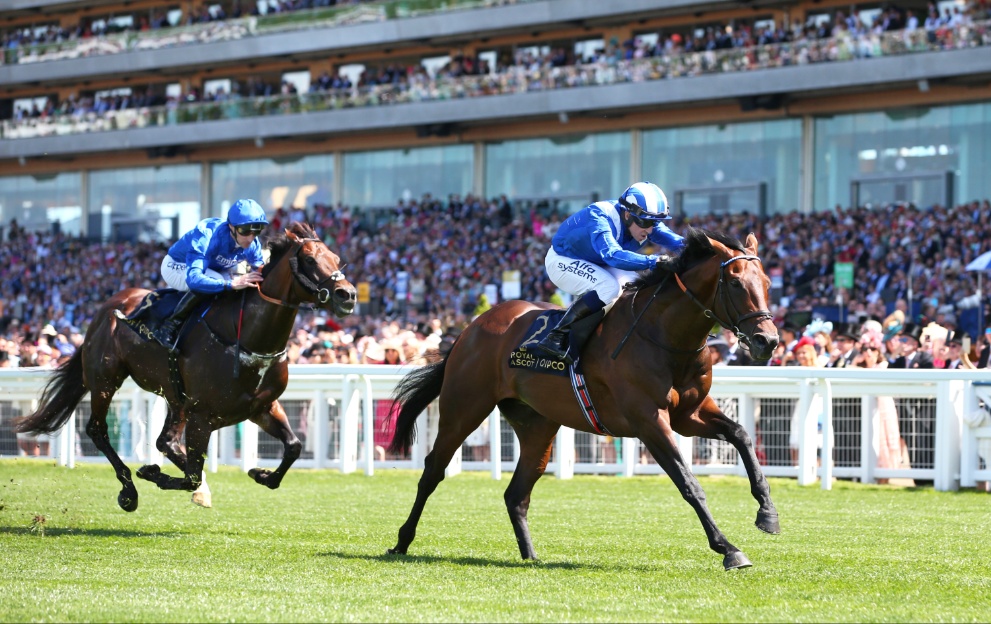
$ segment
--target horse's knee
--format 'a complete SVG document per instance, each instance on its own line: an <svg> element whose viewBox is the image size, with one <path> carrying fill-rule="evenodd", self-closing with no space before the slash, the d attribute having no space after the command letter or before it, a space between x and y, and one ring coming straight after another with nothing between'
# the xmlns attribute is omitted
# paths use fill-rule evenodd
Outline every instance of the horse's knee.
<svg viewBox="0 0 991 624"><path fill-rule="evenodd" d="M287 444L286 448L285 455L294 459L298 458L302 451L302 444L297 437L295 438Z"/></svg>
<svg viewBox="0 0 991 624"><path fill-rule="evenodd" d="M99 423L94 419L90 419L86 426L86 431L91 440L95 441L106 436L108 432L108 428L106 423Z"/></svg>

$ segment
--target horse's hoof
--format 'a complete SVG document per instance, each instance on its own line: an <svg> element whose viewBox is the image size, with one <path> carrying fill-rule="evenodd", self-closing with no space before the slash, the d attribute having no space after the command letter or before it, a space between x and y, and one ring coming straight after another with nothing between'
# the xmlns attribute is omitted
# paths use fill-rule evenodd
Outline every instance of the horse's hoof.
<svg viewBox="0 0 991 624"><path fill-rule="evenodd" d="M191 501L195 504L201 507L208 508L212 508L212 497L210 492L198 490L192 494Z"/></svg>
<svg viewBox="0 0 991 624"><path fill-rule="evenodd" d="M154 481L157 476L161 474L161 468L157 465L145 465L138 469L135 474L139 478L147 480Z"/></svg>
<svg viewBox="0 0 991 624"><path fill-rule="evenodd" d="M767 512L759 511L755 524L760 530L770 534L780 534L781 530L777 512Z"/></svg>
<svg viewBox="0 0 991 624"><path fill-rule="evenodd" d="M136 510L138 506L138 497L136 491L132 494L121 491L118 496L118 504L125 512L132 512Z"/></svg>
<svg viewBox="0 0 991 624"><path fill-rule="evenodd" d="M400 548L398 545L394 548L387 549L386 554L391 555L407 555L407 548Z"/></svg>
<svg viewBox="0 0 991 624"><path fill-rule="evenodd" d="M724 558L724 569L727 570L751 567L752 565L751 561L742 552L739 551L727 554Z"/></svg>

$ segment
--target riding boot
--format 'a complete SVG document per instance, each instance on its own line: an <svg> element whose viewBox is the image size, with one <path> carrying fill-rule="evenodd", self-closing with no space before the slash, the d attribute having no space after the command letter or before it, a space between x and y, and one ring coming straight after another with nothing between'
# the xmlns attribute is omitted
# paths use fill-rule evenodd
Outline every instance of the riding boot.
<svg viewBox="0 0 991 624"><path fill-rule="evenodd" d="M173 348L178 332L186 318L204 297L191 291L186 291L173 312L162 324L154 334L155 339L168 348Z"/></svg>
<svg viewBox="0 0 991 624"><path fill-rule="evenodd" d="M604 305L595 291L591 291L572 303L555 327L538 343L532 347L536 350L556 359L562 360L569 365L573 363L573 359L568 352L568 336L574 323L602 309Z"/></svg>

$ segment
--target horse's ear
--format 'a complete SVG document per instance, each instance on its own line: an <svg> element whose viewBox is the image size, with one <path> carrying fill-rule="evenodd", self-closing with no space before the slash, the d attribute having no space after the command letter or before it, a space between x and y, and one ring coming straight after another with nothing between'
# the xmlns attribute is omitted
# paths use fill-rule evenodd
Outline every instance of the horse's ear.
<svg viewBox="0 0 991 624"><path fill-rule="evenodd" d="M284 232L288 239L292 241L298 241L298 237L293 233L291 232L289 228L284 228Z"/></svg>
<svg viewBox="0 0 991 624"><path fill-rule="evenodd" d="M750 233L747 238L745 245L747 252L751 255L757 255L758 243L757 239L754 233Z"/></svg>

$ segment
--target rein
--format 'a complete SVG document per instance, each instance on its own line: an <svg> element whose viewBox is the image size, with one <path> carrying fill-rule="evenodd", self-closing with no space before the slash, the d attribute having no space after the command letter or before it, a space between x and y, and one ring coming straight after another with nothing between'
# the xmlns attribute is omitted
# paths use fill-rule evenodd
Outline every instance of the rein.
<svg viewBox="0 0 991 624"><path fill-rule="evenodd" d="M716 307L715 302L721 299L725 311L738 315L735 322L727 322L712 309L704 305L684 284L676 273L675 278L679 287L703 312L704 316L718 322L722 327L731 329L740 341L744 343L747 347L751 348L750 337L741 330L739 326L745 321L756 318L761 320L774 318L769 310L759 310L749 313L740 315L738 309L724 287L726 266L738 260L755 261L761 262L758 256L746 254L729 258L720 264L720 274L713 300L712 308Z"/></svg>

